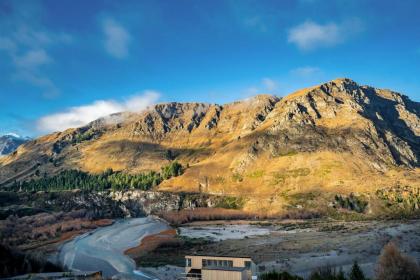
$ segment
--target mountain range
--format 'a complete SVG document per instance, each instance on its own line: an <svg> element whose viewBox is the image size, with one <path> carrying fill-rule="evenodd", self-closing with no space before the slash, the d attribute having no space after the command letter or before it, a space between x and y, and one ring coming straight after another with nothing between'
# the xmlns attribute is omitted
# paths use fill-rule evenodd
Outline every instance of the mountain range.
<svg viewBox="0 0 420 280"><path fill-rule="evenodd" d="M0 156L6 155L11 153L17 149L21 144L28 142L31 139L27 137L22 137L18 135L13 133L11 133L0 136Z"/></svg>
<svg viewBox="0 0 420 280"><path fill-rule="evenodd" d="M411 101L408 97L394 91L359 85L351 79L341 78L316 86L300 90L284 97L262 95L223 105L203 103L167 103L154 105L139 113L123 112L99 119L85 126L43 136L23 144L14 152L0 159L0 184L6 187L13 182L35 178L41 174L52 175L66 169L77 169L94 173L102 172L108 168L134 173L146 170L158 170L170 161L176 160L187 167L182 175L162 182L156 189L164 191L204 192L222 195L240 196L246 199L246 208L252 210L261 209L272 210L288 208L313 208L320 204L327 205L338 195L356 194L371 202L369 211L376 211L383 206L375 195L381 190L392 190L408 187L418 193L420 178L420 103Z"/></svg>

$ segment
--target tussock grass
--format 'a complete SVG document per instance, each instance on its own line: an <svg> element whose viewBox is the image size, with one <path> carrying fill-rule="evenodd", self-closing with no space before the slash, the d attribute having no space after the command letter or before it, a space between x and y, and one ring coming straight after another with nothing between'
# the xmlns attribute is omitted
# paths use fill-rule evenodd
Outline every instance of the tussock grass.
<svg viewBox="0 0 420 280"><path fill-rule="evenodd" d="M249 178L259 178L263 177L265 172L263 171L265 170L255 170L255 171L248 173L247 176Z"/></svg>
<svg viewBox="0 0 420 280"><path fill-rule="evenodd" d="M289 170L281 171L273 173L273 177L272 184L274 185L281 184L279 183L283 184L287 178L295 178L309 175L310 173L310 169L308 168L296 168L298 169L293 169Z"/></svg>

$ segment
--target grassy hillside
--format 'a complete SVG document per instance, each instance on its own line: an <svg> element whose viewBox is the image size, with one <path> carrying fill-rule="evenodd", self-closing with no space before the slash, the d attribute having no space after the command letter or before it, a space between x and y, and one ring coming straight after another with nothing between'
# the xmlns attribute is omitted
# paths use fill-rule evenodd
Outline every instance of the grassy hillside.
<svg viewBox="0 0 420 280"><path fill-rule="evenodd" d="M391 189L408 188L417 200L420 178L420 105L395 92L359 85L348 79L338 79L321 85L302 90L280 99L274 96L262 95L245 100L224 105L196 103L175 103L159 104L140 113L122 113L98 120L84 127L64 131L41 137L22 146L14 153L0 160L0 182L4 189L16 182L55 174L67 169L75 169L98 174L109 168L134 174L147 171L159 171L161 167L176 159L186 168L182 175L162 182L155 189L176 192L184 191L208 193L241 197L245 200L244 208L248 210L275 213L296 209L317 209L328 213L332 209L339 212L354 211L335 206L335 195L348 196L352 193L368 202L365 213L380 214L387 213L387 201L379 193L388 193ZM415 202L412 208L416 212L419 204Z"/></svg>

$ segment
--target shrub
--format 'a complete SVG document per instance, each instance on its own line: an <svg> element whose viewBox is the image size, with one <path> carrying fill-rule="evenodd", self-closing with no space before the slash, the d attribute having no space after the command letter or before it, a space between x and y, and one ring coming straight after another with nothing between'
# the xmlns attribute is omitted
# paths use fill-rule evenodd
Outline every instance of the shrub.
<svg viewBox="0 0 420 280"><path fill-rule="evenodd" d="M223 197L216 203L216 207L218 208L233 209L242 209L244 206L246 201L244 198L240 197L231 197L225 196L227 197Z"/></svg>
<svg viewBox="0 0 420 280"><path fill-rule="evenodd" d="M261 280L304 280L301 277L292 275L287 272L282 272L270 271L272 272L268 272L261 275Z"/></svg>
<svg viewBox="0 0 420 280"><path fill-rule="evenodd" d="M162 178L166 180L167 179L181 175L182 175L183 171L184 171L182 165L176 161L174 161L169 164L169 165L162 167Z"/></svg>
<svg viewBox="0 0 420 280"><path fill-rule="evenodd" d="M420 279L420 270L419 266L414 259L401 253L395 243L391 242L384 246L384 247L378 261L376 269L376 279L381 280L416 280Z"/></svg>
<svg viewBox="0 0 420 280"><path fill-rule="evenodd" d="M420 214L420 186L398 185L396 186L376 190L376 196L383 201L384 205L389 210L390 216L398 218L418 218Z"/></svg>
<svg viewBox="0 0 420 280"><path fill-rule="evenodd" d="M241 174L237 173L233 173L232 176L232 181L237 182L242 182L243 180L243 176Z"/></svg>
<svg viewBox="0 0 420 280"><path fill-rule="evenodd" d="M351 193L348 197L344 197L340 195L336 195L335 198L335 203L339 205L342 208L358 212L358 213L362 213L366 210L368 203L360 198Z"/></svg>
<svg viewBox="0 0 420 280"><path fill-rule="evenodd" d="M363 272L360 268L357 262L358 261L355 261L349 274L349 280L364 280L366 279Z"/></svg>
<svg viewBox="0 0 420 280"><path fill-rule="evenodd" d="M284 170L272 173L273 177L272 184L275 185L284 183L287 178L295 178L309 175L310 173L310 169L308 168L300 168L296 169Z"/></svg>
<svg viewBox="0 0 420 280"><path fill-rule="evenodd" d="M264 218L253 213L233 209L215 208L196 208L194 209L185 209L178 211L177 210L161 213L161 217L173 225L178 225L190 222L197 221L222 220L234 220L243 219Z"/></svg>
<svg viewBox="0 0 420 280"><path fill-rule="evenodd" d="M318 211L315 211L303 209L293 209L295 210L290 210L287 212L281 215L280 218L287 219L313 219L320 218L322 215L322 213Z"/></svg>
<svg viewBox="0 0 420 280"><path fill-rule="evenodd" d="M309 278L309 280L346 280L346 279L342 270L340 270L337 272L335 268L331 266L327 265L322 267L321 267L314 270L311 274Z"/></svg>
<svg viewBox="0 0 420 280"><path fill-rule="evenodd" d="M247 173L247 177L252 178L260 178L264 176L264 170L256 170L252 172L248 174Z"/></svg>

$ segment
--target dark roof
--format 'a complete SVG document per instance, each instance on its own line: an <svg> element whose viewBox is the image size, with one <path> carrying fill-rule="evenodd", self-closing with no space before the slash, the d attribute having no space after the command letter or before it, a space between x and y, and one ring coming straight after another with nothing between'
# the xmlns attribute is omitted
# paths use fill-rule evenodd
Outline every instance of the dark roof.
<svg viewBox="0 0 420 280"><path fill-rule="evenodd" d="M208 267L203 267L202 270L212 270L229 271L236 271L240 272L248 269L245 267L220 267L210 266L206 266Z"/></svg>

